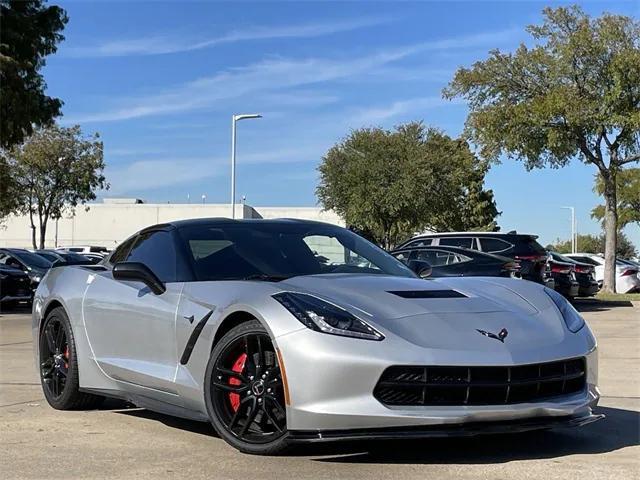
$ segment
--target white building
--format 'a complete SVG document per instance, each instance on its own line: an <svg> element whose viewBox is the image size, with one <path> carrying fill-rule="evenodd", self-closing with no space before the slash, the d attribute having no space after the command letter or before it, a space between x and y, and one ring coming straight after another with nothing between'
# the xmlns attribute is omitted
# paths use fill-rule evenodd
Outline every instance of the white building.
<svg viewBox="0 0 640 480"><path fill-rule="evenodd" d="M230 217L231 209L230 204L148 204L136 199L106 199L101 203L94 203L76 207L75 216L66 216L57 221L51 220L47 224L46 244L47 248L75 245L98 245L112 249L120 242L140 229L155 224L184 219L215 217ZM320 221L345 226L344 221L332 211L323 211L318 207L254 207L246 205L236 205L235 218L296 218ZM29 216L9 216L0 227L0 247L31 247L31 230Z"/></svg>

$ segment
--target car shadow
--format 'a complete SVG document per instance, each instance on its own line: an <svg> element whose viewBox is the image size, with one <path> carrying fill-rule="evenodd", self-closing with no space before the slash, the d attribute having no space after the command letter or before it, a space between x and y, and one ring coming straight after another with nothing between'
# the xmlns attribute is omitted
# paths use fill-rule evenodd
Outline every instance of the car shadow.
<svg viewBox="0 0 640 480"><path fill-rule="evenodd" d="M483 464L504 463L516 460L549 459L578 454L597 454L609 452L632 446L640 445L640 412L610 407L600 407L596 413L606 414L605 419L583 427L575 428L502 435L483 435L475 437L459 438L431 439L418 441L382 442L371 442L365 447L353 452L341 451L318 453L325 456L314 461L334 463L407 464ZM314 455L309 449L305 448L305 455Z"/></svg>
<svg viewBox="0 0 640 480"><path fill-rule="evenodd" d="M633 304L629 300L608 301L592 299L578 299L573 302L574 307L580 312L593 312L608 311L615 308L620 307L633 307Z"/></svg>
<svg viewBox="0 0 640 480"><path fill-rule="evenodd" d="M612 407L598 407L595 412L607 415L604 419L584 427L499 435L483 435L463 438L457 437L419 440L369 441L338 442L297 445L286 453L287 456L310 457L312 461L331 463L394 464L481 464L504 463L516 460L549 459L578 454L599 454L618 450L626 447L640 445L640 412ZM115 413L159 422L171 428L175 428L201 435L219 438L210 423L182 419L138 408L124 402L109 401L101 408Z"/></svg>
<svg viewBox="0 0 640 480"><path fill-rule="evenodd" d="M155 412L134 406L125 402L117 401L117 403L109 404L106 401L101 408L101 410L111 410L115 413L159 422L170 428L175 428L193 433L217 438L218 436L213 427L209 422L203 422L185 419Z"/></svg>

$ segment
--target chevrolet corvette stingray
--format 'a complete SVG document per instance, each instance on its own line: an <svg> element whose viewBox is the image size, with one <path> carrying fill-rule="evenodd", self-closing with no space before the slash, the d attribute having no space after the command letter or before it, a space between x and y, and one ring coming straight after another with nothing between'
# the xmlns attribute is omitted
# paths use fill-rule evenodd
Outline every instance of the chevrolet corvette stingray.
<svg viewBox="0 0 640 480"><path fill-rule="evenodd" d="M261 220L195 219L150 226L127 239L100 265L53 267L42 280L35 294L33 313L35 355L46 401L56 410L88 409L113 396L164 414L211 422L220 437L242 452L275 455L293 443L354 439L398 439L508 432L582 425L602 418L592 411L598 401L596 340L578 312L561 295L538 284L520 279L479 277L429 278L429 265L415 260L406 265L356 234L337 226L301 220Z"/></svg>

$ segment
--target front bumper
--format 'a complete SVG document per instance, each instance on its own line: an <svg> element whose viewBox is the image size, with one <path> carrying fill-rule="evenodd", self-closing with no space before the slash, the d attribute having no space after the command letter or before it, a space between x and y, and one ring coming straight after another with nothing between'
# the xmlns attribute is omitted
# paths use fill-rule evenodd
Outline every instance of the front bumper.
<svg viewBox="0 0 640 480"><path fill-rule="evenodd" d="M427 429L420 436L433 436L435 431L464 431L463 425L472 426L480 424L490 430L492 424L509 423L511 430L533 424L549 422L554 424L572 418L590 418L600 396L597 386L597 353L593 338L587 330L579 334L572 334L560 345L543 347L534 345L528 350L511 351L500 344L491 343L492 353L481 350L427 349L393 337L377 342L345 338L302 329L276 338L277 345L281 352L288 382L289 402L287 406L287 426L294 435L309 436L309 432L320 433L325 437L332 431L341 438L345 436L344 432L373 431L380 429ZM582 391L574 394L527 403L500 405L408 406L385 406L374 397L373 391L384 370L391 365L476 365L513 366L572 358L586 356L587 372L586 386Z"/></svg>

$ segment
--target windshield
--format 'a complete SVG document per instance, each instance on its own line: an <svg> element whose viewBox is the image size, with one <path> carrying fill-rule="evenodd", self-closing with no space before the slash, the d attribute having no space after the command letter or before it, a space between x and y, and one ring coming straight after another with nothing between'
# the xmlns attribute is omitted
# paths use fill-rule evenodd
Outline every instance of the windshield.
<svg viewBox="0 0 640 480"><path fill-rule="evenodd" d="M329 274L336 273L381 274L408 277L415 277L414 273L393 257L356 234L342 228L328 225L273 223L255 223L224 225L198 225L182 227L179 231L185 243L197 280L219 280L257 278L261 276L279 279L302 275Z"/></svg>
<svg viewBox="0 0 640 480"><path fill-rule="evenodd" d="M567 257L556 252L551 252L551 254L554 260L562 262L575 264L576 263L580 263L575 259Z"/></svg>
<svg viewBox="0 0 640 480"><path fill-rule="evenodd" d="M45 259L40 256L30 252L26 251L12 251L12 254L20 260L26 265L31 268L44 269L49 269L52 263Z"/></svg>

